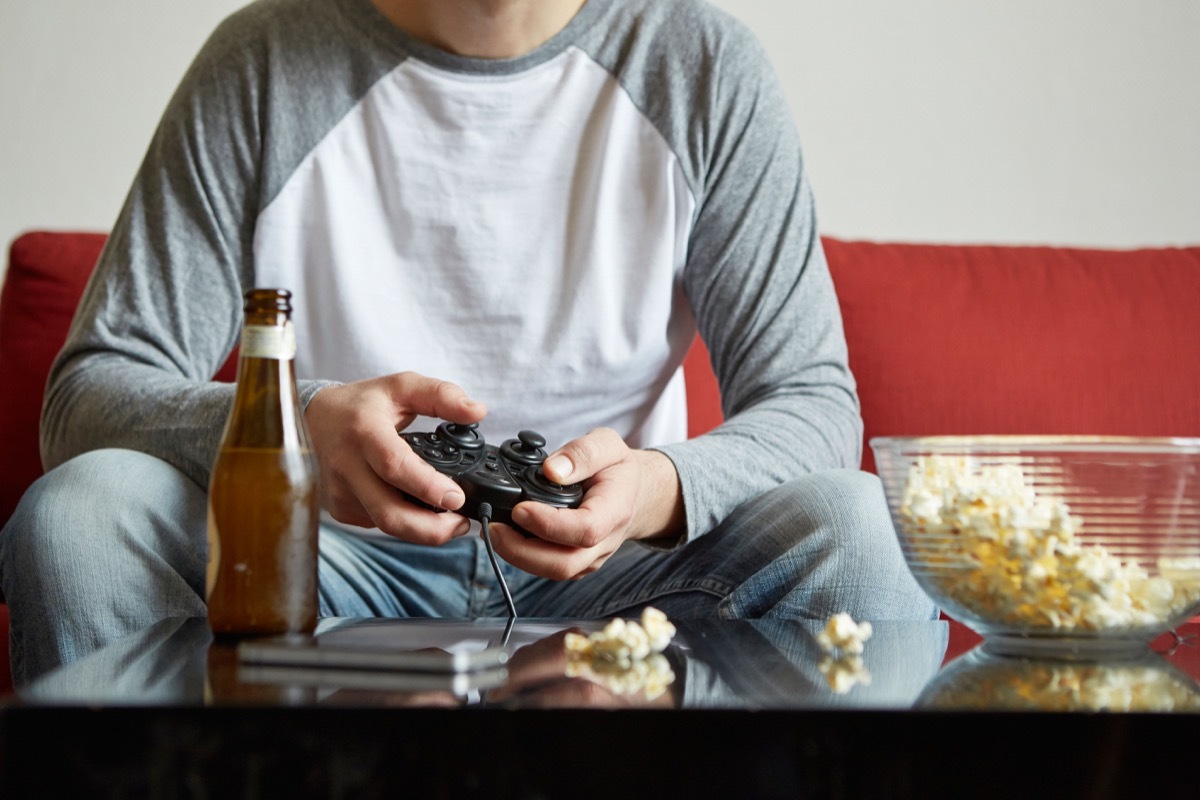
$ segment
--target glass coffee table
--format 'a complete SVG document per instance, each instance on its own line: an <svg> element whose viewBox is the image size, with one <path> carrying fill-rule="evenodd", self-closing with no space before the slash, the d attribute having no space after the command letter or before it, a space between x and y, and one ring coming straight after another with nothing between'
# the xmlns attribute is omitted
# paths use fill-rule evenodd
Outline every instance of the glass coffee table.
<svg viewBox="0 0 1200 800"><path fill-rule="evenodd" d="M399 796L650 796L667 792L701 797L920 796L943 792L976 796L1128 796L1191 787L1190 766L1200 734L1200 660L1194 623L1158 640L1140 656L1103 662L1032 660L990 655L972 632L951 621L876 622L860 657L819 646L820 623L767 621L675 621L678 632L660 659L618 665L571 661L564 645L569 632L587 636L605 625L598 621L323 620L316 636L273 651L254 642L214 642L203 619L169 619L43 677L0 708L0 796Z"/></svg>

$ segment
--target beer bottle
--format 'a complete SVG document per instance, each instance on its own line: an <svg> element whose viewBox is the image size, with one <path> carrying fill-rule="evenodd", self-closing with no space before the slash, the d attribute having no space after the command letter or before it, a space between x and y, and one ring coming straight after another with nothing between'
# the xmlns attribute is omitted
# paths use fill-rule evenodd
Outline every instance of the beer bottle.
<svg viewBox="0 0 1200 800"><path fill-rule="evenodd" d="M208 544L207 595L210 626L215 634L265 634L311 632L317 618L317 541L319 518L317 469L299 402L294 369L295 339L291 321L291 293L285 290L260 288L245 292L244 321L237 373L236 395L211 474L208 503Z"/></svg>

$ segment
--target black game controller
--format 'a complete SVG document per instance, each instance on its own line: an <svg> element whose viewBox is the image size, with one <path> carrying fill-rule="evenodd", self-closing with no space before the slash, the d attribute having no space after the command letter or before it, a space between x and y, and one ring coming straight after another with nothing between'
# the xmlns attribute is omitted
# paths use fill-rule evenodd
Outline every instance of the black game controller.
<svg viewBox="0 0 1200 800"><path fill-rule="evenodd" d="M478 520L481 503L490 504L492 511L491 520L522 530L512 522L511 510L520 502L535 501L561 508L576 508L582 503L583 489L579 484L559 485L545 475L541 466L547 456L544 437L535 432L524 429L516 438L504 441L499 447L486 443L475 424L459 424L442 421L434 432L401 432L401 436L415 453L436 469L454 480L463 490L466 500L457 513Z"/></svg>

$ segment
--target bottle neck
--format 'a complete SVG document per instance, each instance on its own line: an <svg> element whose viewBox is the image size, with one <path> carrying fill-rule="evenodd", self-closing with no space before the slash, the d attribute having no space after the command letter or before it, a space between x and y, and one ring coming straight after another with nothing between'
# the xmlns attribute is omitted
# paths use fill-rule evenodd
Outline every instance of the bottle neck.
<svg viewBox="0 0 1200 800"><path fill-rule="evenodd" d="M295 347L290 325L264 325L250 323L248 314L239 357L235 399L227 425L223 443L224 447L282 448L299 446L308 448L307 434L303 422L295 376L293 356Z"/></svg>
<svg viewBox="0 0 1200 800"><path fill-rule="evenodd" d="M264 320L260 313L251 312L246 314L241 340L240 356L245 357L291 361L296 355L296 339L291 321L284 316L276 320Z"/></svg>

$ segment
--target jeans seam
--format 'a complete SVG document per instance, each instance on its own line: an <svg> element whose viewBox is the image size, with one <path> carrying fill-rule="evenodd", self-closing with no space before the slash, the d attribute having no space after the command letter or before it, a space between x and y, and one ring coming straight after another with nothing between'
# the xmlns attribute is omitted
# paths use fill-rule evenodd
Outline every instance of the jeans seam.
<svg viewBox="0 0 1200 800"><path fill-rule="evenodd" d="M613 615L624 609L648 604L655 598L698 591L702 591L719 598L724 605L733 590L728 581L718 580L707 576L699 579L689 579L662 586L646 587L633 596L624 598L619 602L610 602L600 606L600 615L605 617Z"/></svg>

